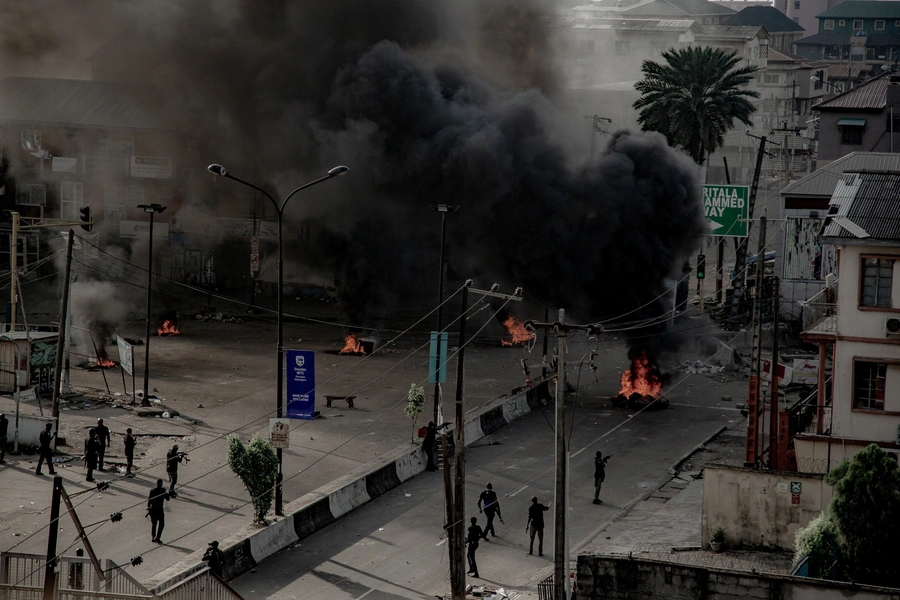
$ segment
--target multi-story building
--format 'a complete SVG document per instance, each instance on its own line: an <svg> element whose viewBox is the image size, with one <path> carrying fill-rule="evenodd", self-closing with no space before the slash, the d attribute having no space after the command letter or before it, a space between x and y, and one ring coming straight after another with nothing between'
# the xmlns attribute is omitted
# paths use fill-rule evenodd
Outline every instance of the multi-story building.
<svg viewBox="0 0 900 600"><path fill-rule="evenodd" d="M814 29L816 33L796 42L797 54L809 59L845 62L864 62L876 65L894 65L900 58L900 3L869 0L847 0L817 15L818 26ZM806 2L810 0L787 0L791 2Z"/></svg>
<svg viewBox="0 0 900 600"><path fill-rule="evenodd" d="M791 55L794 51L794 43L804 37L804 29L797 23L787 17L772 6L750 6L742 9L737 13L725 19L721 24L731 26L745 26L752 25L764 27L769 36L769 47Z"/></svg>
<svg viewBox="0 0 900 600"><path fill-rule="evenodd" d="M803 340L819 345L819 364L817 414L813 431L792 438L800 471L823 472L871 443L897 455L900 450L900 171L845 171L836 184L819 243L834 245L838 251L839 290L836 280L807 304ZM827 382L825 367L829 346L832 354L832 380ZM827 405L826 387L831 389L831 405Z"/></svg>

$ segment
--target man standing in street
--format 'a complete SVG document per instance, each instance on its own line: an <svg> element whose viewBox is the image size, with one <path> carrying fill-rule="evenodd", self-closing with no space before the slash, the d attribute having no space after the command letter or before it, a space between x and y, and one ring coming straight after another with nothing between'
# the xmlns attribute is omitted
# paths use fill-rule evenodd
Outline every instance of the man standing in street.
<svg viewBox="0 0 900 600"><path fill-rule="evenodd" d="M5 414L0 413L0 464L5 463L5 452L7 443L8 429L9 422L5 416Z"/></svg>
<svg viewBox="0 0 900 600"><path fill-rule="evenodd" d="M100 445L95 428L89 429L89 437L85 441L85 451L83 459L86 465L87 471L86 482L94 482L93 476L93 472L97 467L97 463L100 452Z"/></svg>
<svg viewBox="0 0 900 600"><path fill-rule="evenodd" d="M467 574L477 578L479 577L478 570L476 562L475 553L479 545L479 540L484 538L487 542L486 536L481 527L477 525L477 518L473 516L470 520L471 524L468 529L466 543L468 548L467 555L469 570Z"/></svg>
<svg viewBox="0 0 900 600"><path fill-rule="evenodd" d="M40 432L39 440L40 444L39 451L39 458L36 470L36 475L42 475L41 468L43 463L46 461L50 475L56 474L52 461L52 452L51 443L56 434L51 432L52 428L52 423L46 423L44 431Z"/></svg>
<svg viewBox="0 0 900 600"><path fill-rule="evenodd" d="M606 464L609 459L609 456L605 457L602 456L602 452L597 451L595 457L595 469L594 476L595 490L593 504L602 504L602 502L599 498L599 494L601 490L602 484L605 479L605 468Z"/></svg>
<svg viewBox="0 0 900 600"><path fill-rule="evenodd" d="M436 471L437 468L434 462L434 454L436 438L436 427L434 422L429 422L426 429L426 433L423 439L422 446L427 458L426 471Z"/></svg>
<svg viewBox="0 0 900 600"><path fill-rule="evenodd" d="M111 445L111 441L110 430L105 426L102 418L97 420L97 426L94 428L99 442L98 451L97 468L101 471L105 471L104 465L105 451L106 448Z"/></svg>
<svg viewBox="0 0 900 600"><path fill-rule="evenodd" d="M164 488L162 479L158 479L155 487L150 491L147 504L148 515L151 520L151 541L157 543L161 543L161 535L165 526L165 521L164 502L169 500L170 496Z"/></svg>
<svg viewBox="0 0 900 600"><path fill-rule="evenodd" d="M124 445L124 449L126 460L126 477L132 477L134 476L132 472L134 455L134 451L136 444L136 439L132 434L132 429L127 427L126 434L123 439Z"/></svg>
<svg viewBox="0 0 900 600"><path fill-rule="evenodd" d="M532 504L528 510L528 520L526 526L526 530L530 535L529 555L533 555L533 546L536 534L539 540L539 556L544 556L542 551L544 532L544 518L543 513L549 509L549 505L543 505L538 503L537 497L532 497Z"/></svg>
<svg viewBox="0 0 900 600"><path fill-rule="evenodd" d="M173 497L177 497L177 494L174 490L177 483L178 475L178 466L185 458L185 454L179 451L179 447L176 443L167 454L166 470L170 484L169 487L169 494Z"/></svg>
<svg viewBox="0 0 900 600"><path fill-rule="evenodd" d="M485 539L487 539L487 533L491 533L496 539L496 533L494 529L493 522L495 515L503 522L498 499L496 492L493 491L491 483L488 483L485 490L480 495L478 501L479 512L483 512L486 516L487 522L485 529Z"/></svg>

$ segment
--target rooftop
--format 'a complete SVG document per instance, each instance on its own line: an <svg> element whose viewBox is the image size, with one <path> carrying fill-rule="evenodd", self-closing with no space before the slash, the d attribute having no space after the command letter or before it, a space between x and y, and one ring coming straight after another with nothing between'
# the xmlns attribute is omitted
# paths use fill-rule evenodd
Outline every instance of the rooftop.
<svg viewBox="0 0 900 600"><path fill-rule="evenodd" d="M856 87L814 106L812 110L883 110L887 103L887 88L889 83L888 72L869 80Z"/></svg>
<svg viewBox="0 0 900 600"><path fill-rule="evenodd" d="M803 178L786 186L781 192L782 197L786 196L799 197L831 197L838 182L841 178L845 171L849 172L866 170L871 171L895 171L900 172L900 153L878 152L853 152L834 161Z"/></svg>
<svg viewBox="0 0 900 600"><path fill-rule="evenodd" d="M888 242L892 245L900 245L900 171L845 171L836 184L829 207L829 212L823 227L822 238L831 238L828 243L836 243L840 240L851 240L856 243L867 244Z"/></svg>
<svg viewBox="0 0 900 600"><path fill-rule="evenodd" d="M690 16L731 15L736 14L734 10L726 6L706 0L646 0L624 10L623 13L630 15L663 16L680 16L685 17Z"/></svg>
<svg viewBox="0 0 900 600"><path fill-rule="evenodd" d="M723 23L725 25L756 25L763 26L769 33L792 32L799 32L805 30L800 25L772 6L749 6L744 8L734 15L727 18Z"/></svg>
<svg viewBox="0 0 900 600"><path fill-rule="evenodd" d="M869 0L847 0L817 15L817 19L848 18L856 18L860 19L871 18L875 18L896 19L900 18L900 2Z"/></svg>
<svg viewBox="0 0 900 600"><path fill-rule="evenodd" d="M178 118L186 109L184 105L166 96L161 89L150 86L82 80L76 80L11 77L0 81L0 121L65 124L69 126L80 126L168 130L174 129Z"/></svg>

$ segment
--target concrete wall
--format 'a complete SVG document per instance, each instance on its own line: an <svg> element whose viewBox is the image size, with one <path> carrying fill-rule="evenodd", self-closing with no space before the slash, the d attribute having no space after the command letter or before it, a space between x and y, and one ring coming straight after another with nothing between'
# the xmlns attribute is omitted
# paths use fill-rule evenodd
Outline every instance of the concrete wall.
<svg viewBox="0 0 900 600"><path fill-rule="evenodd" d="M406 444L284 506L285 517L264 527L250 525L219 542L222 553L224 579L229 580L248 571L273 554L317 532L351 511L425 471L426 457L418 444ZM465 425L464 433L467 446L533 410L552 401L545 382L508 398L501 398L474 412ZM158 574L145 584L148 588L157 593L191 577L207 566L201 560L204 549L195 552L180 562Z"/></svg>
<svg viewBox="0 0 900 600"><path fill-rule="evenodd" d="M56 432L56 420L50 417L32 416L20 415L18 426L18 442L20 447L25 446L31 446L35 447L39 446L39 435L44 430L47 423L54 424L53 431ZM5 414L9 421L7 441L10 446L14 443L15 437L16 422L15 413Z"/></svg>
<svg viewBox="0 0 900 600"><path fill-rule="evenodd" d="M897 600L897 589L857 585L772 574L763 574L649 560L637 560L623 557L580 555L577 566L577 600L693 600L700 598L707 600L729 600L741 598L791 600Z"/></svg>
<svg viewBox="0 0 900 600"><path fill-rule="evenodd" d="M708 548L711 533L721 526L726 532L726 545L793 549L795 533L798 528L805 526L825 508L831 499L832 489L823 482L823 475L760 471L736 467L706 465L703 474L703 490L701 536L703 548ZM792 485L800 487L800 494L791 493Z"/></svg>

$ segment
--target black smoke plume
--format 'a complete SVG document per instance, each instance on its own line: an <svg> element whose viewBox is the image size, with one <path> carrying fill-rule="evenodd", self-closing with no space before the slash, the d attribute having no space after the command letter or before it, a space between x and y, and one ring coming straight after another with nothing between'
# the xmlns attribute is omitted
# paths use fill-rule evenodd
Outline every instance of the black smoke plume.
<svg viewBox="0 0 900 600"><path fill-rule="evenodd" d="M625 320L638 320L662 313L663 280L677 270L703 231L697 165L667 146L661 135L620 131L611 137L605 150L589 161L567 152L565 118L555 105L563 80L556 52L568 32L555 28L543 5L529 0L400 0L260 1L174 0L131 5L131 18L121 23L120 33L95 53L95 77L152 82L186 98L193 109L182 126L198 138L195 168L217 161L237 175L261 183L282 194L338 164L350 165L350 175L318 187L292 205L292 215L313 220L310 239L285 253L335 278L341 303L349 319L363 323L379 308L399 303L432 305L437 264L439 221L428 205L446 203L463 207L449 219L447 245L452 273L525 289L534 297L592 319L608 318L646 306ZM215 193L184 199L186 205L215 202L216 195L240 192L218 183Z"/></svg>

